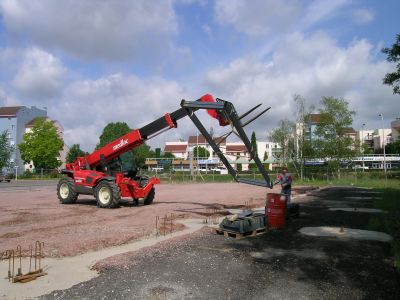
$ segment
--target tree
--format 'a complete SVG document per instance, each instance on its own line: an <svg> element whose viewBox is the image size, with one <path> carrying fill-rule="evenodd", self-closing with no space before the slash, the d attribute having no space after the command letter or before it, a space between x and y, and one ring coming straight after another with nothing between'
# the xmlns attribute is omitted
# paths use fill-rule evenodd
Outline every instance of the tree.
<svg viewBox="0 0 400 300"><path fill-rule="evenodd" d="M155 156L156 158L160 158L161 156L161 148L155 148Z"/></svg>
<svg viewBox="0 0 400 300"><path fill-rule="evenodd" d="M10 161L14 148L10 145L8 137L8 130L4 131L0 134L0 171L4 168L9 168L11 164Z"/></svg>
<svg viewBox="0 0 400 300"><path fill-rule="evenodd" d="M117 122L115 123L111 122L113 123L108 123L104 128L102 133L99 139L100 139L98 144L96 146L96 150L97 150L103 147L113 141L130 132L131 132L131 130L127 124L128 123L122 122Z"/></svg>
<svg viewBox="0 0 400 300"><path fill-rule="evenodd" d="M255 132L253 130L251 137L251 143L252 151L254 152L255 156L258 156L258 151L257 140ZM249 169L252 170L258 170L257 165L254 163L250 163L249 165Z"/></svg>
<svg viewBox="0 0 400 300"><path fill-rule="evenodd" d="M37 118L33 126L32 131L24 134L22 142L18 145L21 155L22 160L26 163L33 162L35 168L40 168L53 169L60 166L62 162L59 159L60 152L63 148L64 144L63 140L59 136L57 130L52 121L50 121L45 118Z"/></svg>
<svg viewBox="0 0 400 300"><path fill-rule="evenodd" d="M163 153L162 158L175 158L175 155L173 153L169 152L164 152L164 155Z"/></svg>
<svg viewBox="0 0 400 300"><path fill-rule="evenodd" d="M318 157L324 160L332 170L337 172L338 176L340 176L340 162L352 158L356 153L353 141L346 133L346 128L352 125L354 111L349 110L348 104L345 100L332 97L323 97L321 101L322 108L319 109L320 115L320 122L316 127L314 134L315 134L315 141L312 142Z"/></svg>
<svg viewBox="0 0 400 300"><path fill-rule="evenodd" d="M263 161L269 160L268 159L268 155L267 151L264 152ZM269 168L269 163L264 163L263 166L264 164L264 168L268 170Z"/></svg>
<svg viewBox="0 0 400 300"><path fill-rule="evenodd" d="M242 170L243 168L241 163L236 163L236 171L238 172L242 172ZM240 159L240 155L237 155L236 158L236 160L239 160Z"/></svg>
<svg viewBox="0 0 400 300"><path fill-rule="evenodd" d="M197 146L193 148L193 153L194 159L201 158L208 158L210 154L210 152L205 148L201 146Z"/></svg>
<svg viewBox="0 0 400 300"><path fill-rule="evenodd" d="M78 144L74 144L69 150L69 151L66 157L66 162L69 163L73 163L76 159L78 157L82 157L86 155L86 153L82 150L80 149L80 145Z"/></svg>
<svg viewBox="0 0 400 300"><path fill-rule="evenodd" d="M387 61L395 63L397 63L395 71L390 73L387 73L383 79L383 84L385 84L393 87L393 93L396 94L400 94L400 34L397 34L395 43L389 48L383 48L382 51L383 53L387 54Z"/></svg>
<svg viewBox="0 0 400 300"><path fill-rule="evenodd" d="M278 128L273 129L269 136L271 140L275 143L279 144L281 152L279 154L279 160L281 165L286 165L289 159L289 154L293 146L293 135L295 124L287 119L279 121Z"/></svg>
<svg viewBox="0 0 400 300"><path fill-rule="evenodd" d="M150 157L154 157L154 153L147 144L143 144L130 151L125 153L121 155L122 166L124 170L128 170L133 169L137 167L143 167L145 164L145 158ZM129 127L126 122L119 122L113 123L113 122L106 125L100 137L100 140L95 149L100 149L111 142L132 131Z"/></svg>
<svg viewBox="0 0 400 300"><path fill-rule="evenodd" d="M396 141L389 143L385 146L385 150L386 154L400 154L400 140Z"/></svg>
<svg viewBox="0 0 400 300"><path fill-rule="evenodd" d="M255 155L258 155L258 151L257 140L255 132L253 130L251 137L251 142L252 150L254 151Z"/></svg>
<svg viewBox="0 0 400 300"><path fill-rule="evenodd" d="M294 166L299 172L300 179L303 179L304 175L304 167L306 158L312 158L313 156L310 138L306 135L310 122L310 115L314 108L313 106L306 108L306 99L299 95L294 95L293 99L295 103L296 109L295 113L296 123L294 126L293 131L294 138L293 143L293 151L291 156Z"/></svg>

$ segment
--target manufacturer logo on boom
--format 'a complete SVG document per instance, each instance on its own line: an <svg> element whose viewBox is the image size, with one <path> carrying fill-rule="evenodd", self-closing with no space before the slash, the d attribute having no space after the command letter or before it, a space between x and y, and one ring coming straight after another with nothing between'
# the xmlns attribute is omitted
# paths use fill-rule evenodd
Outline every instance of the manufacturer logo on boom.
<svg viewBox="0 0 400 300"><path fill-rule="evenodd" d="M121 139L119 143L113 146L113 151L115 151L127 144L128 144L128 139Z"/></svg>

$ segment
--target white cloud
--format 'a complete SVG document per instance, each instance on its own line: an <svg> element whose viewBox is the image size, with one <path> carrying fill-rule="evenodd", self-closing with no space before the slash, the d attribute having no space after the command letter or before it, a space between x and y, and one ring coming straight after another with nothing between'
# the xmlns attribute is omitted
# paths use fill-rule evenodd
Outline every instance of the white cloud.
<svg viewBox="0 0 400 300"><path fill-rule="evenodd" d="M58 103L49 108L49 115L62 123L65 129L65 139L68 144L79 143L87 150L91 151L96 144L103 128L108 122L126 122L133 128L138 128L162 116L166 113L180 108L180 101L184 95L184 90L175 82L156 77L142 79L132 75L113 74L93 80L83 80L74 82L67 86L62 97ZM180 126L179 134L185 134L187 128Z"/></svg>
<svg viewBox="0 0 400 300"><path fill-rule="evenodd" d="M399 107L398 100L388 87L382 85L382 79L385 73L390 70L390 65L384 61L376 60L374 47L367 40L356 40L346 47L340 47L335 40L323 33L317 33L308 37L298 33L289 36L278 47L271 57L265 60L255 60L246 58L234 60L227 67L211 70L206 77L205 84L212 89L224 99L230 99L237 104L240 112L262 101L267 106L272 106L271 111L264 118L253 126L264 139L266 130L274 128L279 120L285 118L292 118L294 107L292 98L294 94L299 94L305 97L310 104L318 104L322 96L344 97L357 112L354 124L356 128L366 122L367 127L374 128L379 125L376 117L377 111L383 112L388 119L396 117L395 114Z"/></svg>
<svg viewBox="0 0 400 300"><path fill-rule="evenodd" d="M162 54L170 46L172 37L177 33L177 23L175 13L172 6L172 2L167 0L158 0L150 1L142 0L102 1L98 0L90 1L50 0L34 1L12 0L2 0L0 4L0 13L3 17L3 21L11 37L15 39L22 37L26 38L43 47L50 47L63 50L78 57L92 60L101 59L121 60L146 56L153 54L158 51Z"/></svg>
<svg viewBox="0 0 400 300"><path fill-rule="evenodd" d="M290 26L300 15L302 8L299 2L294 0L255 0L251 1L237 0L218 0L215 5L215 18L220 24L227 25L233 25L236 30L244 33L250 36L258 36L270 33L273 28L278 28L281 32L281 30Z"/></svg>
<svg viewBox="0 0 400 300"><path fill-rule="evenodd" d="M358 9L354 11L354 21L359 24L365 24L369 23L374 20L374 18L375 16L373 11L369 9Z"/></svg>
<svg viewBox="0 0 400 300"><path fill-rule="evenodd" d="M305 29L317 23L334 17L339 9L347 4L348 0L333 0L329 1L323 0L316 0L307 2L295 0L255 0L251 1L239 0L218 0L215 5L215 17L218 22L223 25L230 25L234 27L236 31L244 33L249 36L257 37L269 34L279 34L293 28L297 31Z"/></svg>
<svg viewBox="0 0 400 300"><path fill-rule="evenodd" d="M306 9L304 17L302 17L301 21L304 27L307 27L323 20L327 20L333 18L339 9L350 2L347 0L332 0L328 1L324 0L316 0L312 2Z"/></svg>
<svg viewBox="0 0 400 300"><path fill-rule="evenodd" d="M26 98L34 98L43 100L53 98L60 95L62 87L62 82L63 76L66 70L60 61L55 57L53 55L38 48L28 48L21 58L22 61L19 66L12 82L17 92L22 96Z"/></svg>

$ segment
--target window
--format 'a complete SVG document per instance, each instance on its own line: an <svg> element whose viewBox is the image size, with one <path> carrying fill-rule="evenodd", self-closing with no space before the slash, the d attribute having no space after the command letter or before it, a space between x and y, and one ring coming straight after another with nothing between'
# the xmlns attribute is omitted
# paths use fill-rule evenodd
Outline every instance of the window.
<svg viewBox="0 0 400 300"><path fill-rule="evenodd" d="M15 125L11 125L11 128L12 130L15 129Z"/></svg>

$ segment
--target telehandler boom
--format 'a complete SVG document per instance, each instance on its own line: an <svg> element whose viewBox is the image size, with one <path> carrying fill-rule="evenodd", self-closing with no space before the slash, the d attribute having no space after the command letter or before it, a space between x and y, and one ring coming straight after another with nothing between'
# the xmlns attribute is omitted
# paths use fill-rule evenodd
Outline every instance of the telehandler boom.
<svg viewBox="0 0 400 300"><path fill-rule="evenodd" d="M131 170L127 172L122 172L120 156L125 153L139 146L149 139L169 129L177 127L177 121L187 116L191 119L200 132L204 136L211 147L233 177L235 181L243 183L257 185L272 188L272 183L243 129L248 124L270 109L268 108L248 121L242 124L241 119L248 115L261 105L258 105L239 117L232 103L216 98L216 102L211 95L207 94L195 101L181 101L181 108L171 113L168 113L139 129L134 130L90 154L83 157L78 157L75 162L67 164L65 169L61 171L66 176L60 180L57 186L57 195L62 204L72 204L76 202L79 194L92 195L96 198L98 206L104 208L117 208L122 197L129 197L136 201L143 198L143 203L147 205L152 203L155 195L154 185L160 183L158 178L137 175L137 170ZM218 120L221 126L231 125L232 130L225 137L234 132L242 140L250 154L249 160L253 159L264 179L259 181L239 177L236 171L230 164L213 137L209 134L195 114L198 109L206 109L209 115Z"/></svg>

